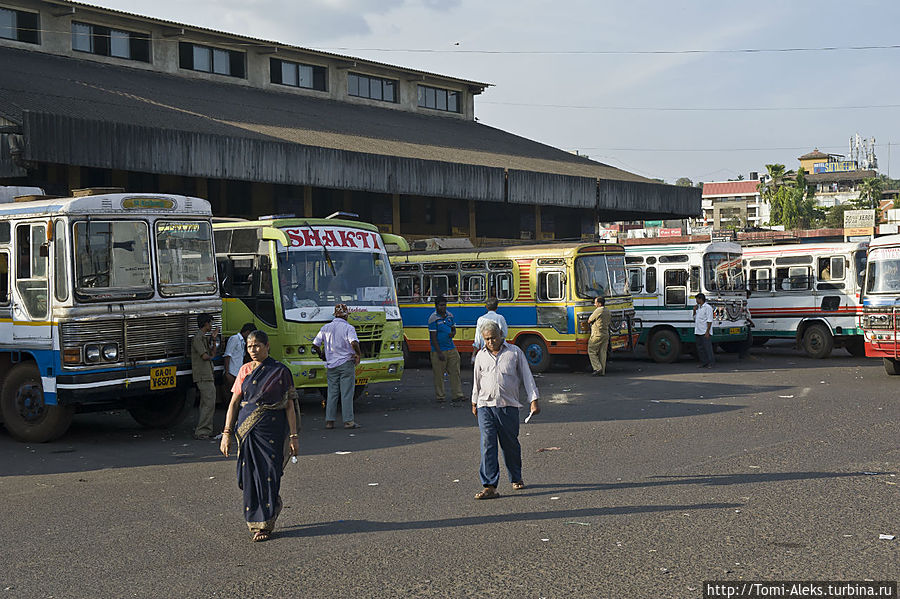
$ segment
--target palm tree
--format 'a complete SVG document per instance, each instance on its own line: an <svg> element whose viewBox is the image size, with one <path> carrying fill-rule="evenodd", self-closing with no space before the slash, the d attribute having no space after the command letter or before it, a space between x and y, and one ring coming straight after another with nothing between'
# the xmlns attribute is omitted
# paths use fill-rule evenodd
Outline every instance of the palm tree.
<svg viewBox="0 0 900 599"><path fill-rule="evenodd" d="M878 204L881 198L884 184L883 180L874 177L865 179L859 184L859 196L857 202L860 207L874 209L878 209Z"/></svg>

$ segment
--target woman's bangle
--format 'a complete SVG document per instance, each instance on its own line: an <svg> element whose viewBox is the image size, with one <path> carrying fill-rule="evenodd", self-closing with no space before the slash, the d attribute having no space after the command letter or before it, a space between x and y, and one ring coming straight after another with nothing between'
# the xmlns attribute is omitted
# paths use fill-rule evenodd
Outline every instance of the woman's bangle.
<svg viewBox="0 0 900 599"><path fill-rule="evenodd" d="M294 438L299 438L299 434L295 433L289 435L289 438L293 439Z"/></svg>
<svg viewBox="0 0 900 599"><path fill-rule="evenodd" d="M231 435L233 432L233 430L225 429L227 430L223 430L223 435Z"/></svg>

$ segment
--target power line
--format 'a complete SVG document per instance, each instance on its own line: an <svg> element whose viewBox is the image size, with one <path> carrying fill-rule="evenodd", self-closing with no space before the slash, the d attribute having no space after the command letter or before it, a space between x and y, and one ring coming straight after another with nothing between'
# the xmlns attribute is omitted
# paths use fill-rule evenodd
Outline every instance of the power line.
<svg viewBox="0 0 900 599"><path fill-rule="evenodd" d="M329 51L380 52L438 54L472 54L495 55L672 55L695 54L733 54L819 52L854 51L887 50L900 49L900 45L892 44L888 45L838 46L804 47L717 49L650 50L486 50L415 48L362 48L340 47L323 47L318 49Z"/></svg>

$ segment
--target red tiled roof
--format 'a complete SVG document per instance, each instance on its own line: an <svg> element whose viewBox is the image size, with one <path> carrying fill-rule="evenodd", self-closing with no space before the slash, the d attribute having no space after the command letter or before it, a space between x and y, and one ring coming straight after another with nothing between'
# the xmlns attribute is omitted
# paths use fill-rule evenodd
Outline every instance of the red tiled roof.
<svg viewBox="0 0 900 599"><path fill-rule="evenodd" d="M740 181L733 181L704 183L702 191L702 197L725 196L744 196L756 194L759 183L757 180L744 180Z"/></svg>
<svg viewBox="0 0 900 599"><path fill-rule="evenodd" d="M819 159L827 159L830 155L822 152L817 148L813 151L799 157L798 160Z"/></svg>

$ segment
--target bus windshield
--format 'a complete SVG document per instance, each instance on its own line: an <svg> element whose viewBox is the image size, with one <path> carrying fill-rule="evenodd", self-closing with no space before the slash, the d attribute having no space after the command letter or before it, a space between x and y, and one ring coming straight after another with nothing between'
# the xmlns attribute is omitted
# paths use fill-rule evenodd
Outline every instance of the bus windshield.
<svg viewBox="0 0 900 599"><path fill-rule="evenodd" d="M575 280L576 294L582 298L588 298L626 294L626 275L624 263L624 256L618 255L589 255L578 257L575 262Z"/></svg>
<svg viewBox="0 0 900 599"><path fill-rule="evenodd" d="M209 223L198 221L159 221L156 226L156 242L157 246L160 294L167 296L199 294L207 295L216 293L216 279L214 257Z"/></svg>
<svg viewBox="0 0 900 599"><path fill-rule="evenodd" d="M869 252L867 264L867 272L865 280L865 293L870 294L882 294L886 293L897 294L900 290L900 248L875 248Z"/></svg>
<svg viewBox="0 0 900 599"><path fill-rule="evenodd" d="M384 310L389 318L399 318L399 311L390 267L386 253L375 251L350 251L338 249L325 250L321 247L293 248L278 253L278 279L285 319L294 321L321 320L331 317L333 305L343 303L351 307L377 307Z"/></svg>
<svg viewBox="0 0 900 599"><path fill-rule="evenodd" d="M704 255L703 259L705 275L705 283L707 291L742 291L744 287L741 254L720 252L711 252Z"/></svg>
<svg viewBox="0 0 900 599"><path fill-rule="evenodd" d="M81 299L109 299L115 297L152 297L152 282L148 224L140 221L107 221L91 220L76 222L74 226L75 270L75 291Z"/></svg>

